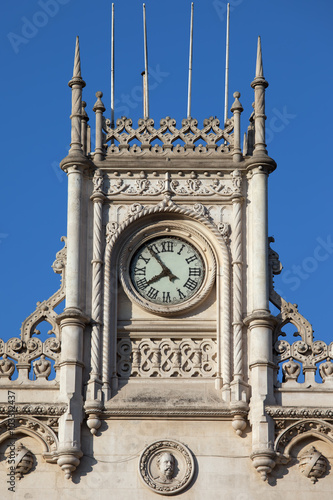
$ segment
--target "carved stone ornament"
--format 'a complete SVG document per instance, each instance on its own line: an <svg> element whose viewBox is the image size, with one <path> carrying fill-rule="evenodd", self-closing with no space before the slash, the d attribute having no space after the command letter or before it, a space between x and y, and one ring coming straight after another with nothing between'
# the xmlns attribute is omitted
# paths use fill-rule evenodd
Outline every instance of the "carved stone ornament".
<svg viewBox="0 0 333 500"><path fill-rule="evenodd" d="M198 196L203 197L210 197L214 196L231 198L236 194L239 195L241 191L241 177L233 174L232 180L228 179L223 183L218 177L203 179L197 179L195 174L191 174L191 178L173 178L166 174L166 179L144 178L131 178L109 177L108 182L107 195L112 198L119 195L131 197L138 196L157 196L167 192L172 195L184 197L193 197ZM149 174L142 174L145 176Z"/></svg>
<svg viewBox="0 0 333 500"><path fill-rule="evenodd" d="M33 467L34 463L34 457L32 453L21 443L10 444L8 451L6 452L7 460L7 467L9 470L9 474L15 474L16 478L21 479L24 475L29 473Z"/></svg>
<svg viewBox="0 0 333 500"><path fill-rule="evenodd" d="M111 142L107 154L121 156L133 154L137 156L151 155L152 156L195 156L202 155L219 157L224 153L228 153L233 150L234 137L232 133L234 126L233 117L227 120L225 130L219 127L220 123L218 119L213 117L204 120L202 129L197 128L198 122L196 119L192 118L183 119L181 129L176 129L176 120L169 117L162 119L158 130L154 126L154 122L151 118L138 120L138 129L132 127L133 124L131 119L123 117L116 120L116 128L111 127L110 119L104 119L103 128L106 133L105 142ZM154 140L159 140L162 145L153 145ZM224 144L219 145L221 139L224 139ZM182 143L176 143L177 139Z"/></svg>
<svg viewBox="0 0 333 500"><path fill-rule="evenodd" d="M299 460L299 467L302 473L307 477L314 483L321 477L325 474L328 466L327 459L318 451L312 446L312 447L302 454Z"/></svg>
<svg viewBox="0 0 333 500"><path fill-rule="evenodd" d="M144 450L140 457L139 464L139 474L145 485L158 494L167 495L171 495L178 494L190 484L194 474L194 461L191 453L187 447L177 441L171 440L163 440L159 441L155 441Z"/></svg>

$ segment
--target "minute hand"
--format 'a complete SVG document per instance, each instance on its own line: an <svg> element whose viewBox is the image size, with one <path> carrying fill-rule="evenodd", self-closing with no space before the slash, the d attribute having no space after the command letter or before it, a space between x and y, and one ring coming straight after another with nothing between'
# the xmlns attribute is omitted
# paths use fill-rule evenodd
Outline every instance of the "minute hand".
<svg viewBox="0 0 333 500"><path fill-rule="evenodd" d="M172 281L175 279L178 279L178 277L173 274L169 268L165 265L157 254L148 246L148 249L152 256L155 258L162 268L162 269L165 274L163 275L169 277L169 280Z"/></svg>

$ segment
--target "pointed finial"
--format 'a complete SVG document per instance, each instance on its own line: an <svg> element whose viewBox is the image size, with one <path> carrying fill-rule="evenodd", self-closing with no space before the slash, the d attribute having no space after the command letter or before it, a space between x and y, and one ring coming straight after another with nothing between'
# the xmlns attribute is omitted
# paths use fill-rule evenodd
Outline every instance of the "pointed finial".
<svg viewBox="0 0 333 500"><path fill-rule="evenodd" d="M81 77L81 70L80 57L80 53L79 38L77 35L76 39L75 56L74 62L73 77Z"/></svg>
<svg viewBox="0 0 333 500"><path fill-rule="evenodd" d="M258 77L263 77L263 66L262 57L261 40L260 36L258 36L257 53L256 68L256 72L255 76Z"/></svg>
<svg viewBox="0 0 333 500"><path fill-rule="evenodd" d="M231 112L234 112L236 110L240 112L244 111L243 110L243 108L239 100L239 97L242 95L238 92L234 92L233 96L235 99L235 100L231 108Z"/></svg>
<svg viewBox="0 0 333 500"><path fill-rule="evenodd" d="M266 118L265 113L265 89L269 86L263 75L263 71L262 54L260 37L258 37L256 69L256 74L251 86L255 92L255 101L253 121L255 125L254 138L254 155L267 155L265 140L265 122ZM251 122L252 114L250 120Z"/></svg>
<svg viewBox="0 0 333 500"><path fill-rule="evenodd" d="M84 88L86 84L85 83L81 76L81 70L80 53L79 38L77 35L76 39L75 54L74 61L73 76L71 80L68 85L71 87L75 84L80 84L82 88Z"/></svg>
<svg viewBox="0 0 333 500"><path fill-rule="evenodd" d="M96 103L94 104L93 111L95 111L99 110L102 112L104 112L106 109L101 99L103 97L103 93L101 91L97 91L95 95L96 95L97 99Z"/></svg>
<svg viewBox="0 0 333 500"><path fill-rule="evenodd" d="M263 73L263 63L262 56L261 39L259 35L258 37L257 50L256 69L255 76L254 80L251 85L252 85L253 89L255 85L259 83L264 85L265 89L268 85L268 83L265 79Z"/></svg>

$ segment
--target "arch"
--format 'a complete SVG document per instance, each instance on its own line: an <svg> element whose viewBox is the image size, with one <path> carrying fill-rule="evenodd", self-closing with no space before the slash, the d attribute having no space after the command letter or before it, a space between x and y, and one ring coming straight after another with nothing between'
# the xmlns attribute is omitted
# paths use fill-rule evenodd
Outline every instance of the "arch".
<svg viewBox="0 0 333 500"><path fill-rule="evenodd" d="M304 419L293 423L281 432L275 441L274 448L277 453L287 461L290 459L290 452L295 445L301 441L308 438L319 439L329 444L333 447L333 425L323 420L315 419Z"/></svg>
<svg viewBox="0 0 333 500"><path fill-rule="evenodd" d="M3 420L0 424L0 444L8 439L12 439L14 435L24 434L33 438L39 443L42 448L42 454L48 461L52 461L52 458L58 447L58 438L52 429L42 422L30 416L18 416L16 417L9 417Z"/></svg>
<svg viewBox="0 0 333 500"><path fill-rule="evenodd" d="M117 380L115 369L116 364L113 358L113 373L109 373L109 361L111 329L111 290L117 286L117 272L112 272L112 255L120 250L121 244L129 233L143 226L145 220L149 219L153 220L163 214L171 220L180 219L191 220L198 224L196 230L209 242L217 264L216 276L217 304L217 334L218 358L217 377L220 381L219 385L229 390L231 378L231 337L230 333L231 315L231 291L230 287L231 273L229 250L223 237L216 226L204 216L192 209L181 207L175 203L166 196L162 202L153 207L147 208L137 203L131 206L126 220L120 226L113 224L113 232L106 247L104 261L105 265L104 274L104 309L103 314L104 318L102 360L102 376L104 391L108 400L110 396L110 389L109 384L110 378ZM116 309L116 299L114 295L113 308L115 314ZM116 349L113 345L113 355L116 356Z"/></svg>

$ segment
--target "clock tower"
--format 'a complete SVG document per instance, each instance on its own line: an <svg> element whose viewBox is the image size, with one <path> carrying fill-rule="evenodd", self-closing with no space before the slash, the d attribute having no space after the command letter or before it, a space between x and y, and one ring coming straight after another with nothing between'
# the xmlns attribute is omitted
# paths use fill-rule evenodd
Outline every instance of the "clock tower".
<svg viewBox="0 0 333 500"><path fill-rule="evenodd" d="M332 489L333 416L332 411L333 375L333 346L314 340L311 326L294 305L285 301L274 289L273 275L282 272L278 254L271 247L267 227L267 182L276 165L267 153L265 141L265 92L268 84L264 76L260 38L258 42L255 77L251 85L254 91L254 110L241 147L241 93L233 93L232 115L222 126L218 118L208 117L201 126L191 115L179 124L168 116L156 124L147 116L134 125L129 117L118 117L116 123L104 116L103 93L96 92L95 113L95 150L91 152L88 119L82 94L85 83L81 75L80 50L77 38L73 76L69 84L72 94L72 131L70 151L60 164L68 179L68 223L64 249L58 252L53 270L63 275L60 290L38 306L22 325L21 337L0 342L0 393L2 398L0 431L1 457L7 465L13 452L12 482L22 477L17 488L25 492L29 474L36 476L33 498L44 498L44 488L53 488L58 497L93 498L99 490L101 497L153 499L159 494L187 499L224 496L237 499L281 496L291 487L305 494L311 487L315 495ZM51 326L50 337L43 343L36 335L36 327L45 320ZM284 326L293 324L301 340L285 339ZM60 315L54 309L65 297L65 308ZM280 310L277 316L270 313L270 301ZM298 377L303 370L304 382Z"/></svg>

